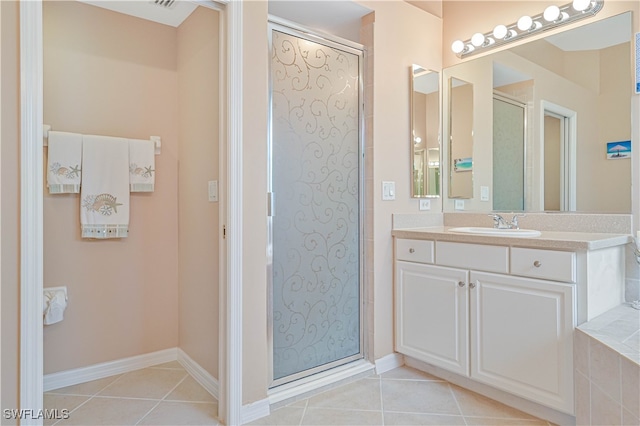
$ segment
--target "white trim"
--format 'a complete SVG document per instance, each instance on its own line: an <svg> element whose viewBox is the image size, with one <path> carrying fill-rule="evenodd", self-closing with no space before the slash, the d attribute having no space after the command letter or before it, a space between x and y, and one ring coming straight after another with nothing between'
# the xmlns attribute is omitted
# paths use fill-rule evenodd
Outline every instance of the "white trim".
<svg viewBox="0 0 640 426"><path fill-rule="evenodd" d="M217 400L219 399L219 382L207 371L196 362L185 352L181 348L177 348L177 360L194 379Z"/></svg>
<svg viewBox="0 0 640 426"><path fill-rule="evenodd" d="M20 408L37 410L43 408L43 322L42 317L43 295L43 152L42 147L43 127L43 48L42 1L20 1L20 40L21 146L21 195L20 216L21 220L20 267ZM42 425L42 419L26 419L22 424Z"/></svg>
<svg viewBox="0 0 640 426"><path fill-rule="evenodd" d="M149 353L83 367L50 374L44 376L44 391L47 391L99 379L148 367L159 364L178 360L178 355L177 348L170 348L163 350Z"/></svg>
<svg viewBox="0 0 640 426"><path fill-rule="evenodd" d="M226 346L224 376L222 391L224 396L222 410L224 423L231 425L240 424L242 416L242 400L243 326L242 322L243 306L242 246L243 208L242 198L243 192L243 152L242 148L243 138L243 85L242 78L244 73L242 53L243 31L243 1L233 1L228 4L226 8L228 42L227 47L227 70L228 85L226 97L228 104L227 170L227 202L227 278L225 283L226 297L222 303L226 308L226 327L224 339Z"/></svg>
<svg viewBox="0 0 640 426"><path fill-rule="evenodd" d="M268 392L268 397L270 404L278 403L321 388L325 387L366 372L371 371L375 368L373 364L364 360L360 360L315 375L279 386L273 389Z"/></svg>
<svg viewBox="0 0 640 426"><path fill-rule="evenodd" d="M392 353L376 360L375 359L375 364L376 374L380 375L384 373L394 369L402 366L405 364L404 355L397 353Z"/></svg>
<svg viewBox="0 0 640 426"><path fill-rule="evenodd" d="M547 111L565 118L568 122L568 134L562 148L563 158L561 162L562 175L565 182L561 189L562 198L565 211L576 211L576 195L577 191L576 187L577 173L577 112L562 106L545 100L541 100L539 124L540 134L540 166L539 170L540 176L540 206L542 211L544 208L544 118Z"/></svg>
<svg viewBox="0 0 640 426"><path fill-rule="evenodd" d="M245 405L242 408L241 424L245 424L264 417L268 416L270 413L270 407L269 400L270 399L267 398Z"/></svg>

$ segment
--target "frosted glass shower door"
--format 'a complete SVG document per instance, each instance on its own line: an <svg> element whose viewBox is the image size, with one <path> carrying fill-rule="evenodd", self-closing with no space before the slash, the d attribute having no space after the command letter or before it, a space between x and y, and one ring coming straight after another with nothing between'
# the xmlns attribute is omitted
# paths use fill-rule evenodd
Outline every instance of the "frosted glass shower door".
<svg viewBox="0 0 640 426"><path fill-rule="evenodd" d="M271 335L274 386L361 358L361 221L360 52L321 41L313 41L272 28L270 181L272 195L271 230Z"/></svg>

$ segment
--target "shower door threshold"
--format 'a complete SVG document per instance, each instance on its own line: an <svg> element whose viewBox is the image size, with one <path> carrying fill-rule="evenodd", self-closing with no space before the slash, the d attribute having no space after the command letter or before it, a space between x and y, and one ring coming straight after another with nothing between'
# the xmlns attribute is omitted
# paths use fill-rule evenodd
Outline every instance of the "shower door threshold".
<svg viewBox="0 0 640 426"><path fill-rule="evenodd" d="M342 381L349 381L359 376L363 377L374 374L375 366L370 362L363 359L360 359L355 361L315 374L271 388L268 392L269 405L271 405L289 400L293 401L302 395L316 393L323 388L333 387L336 384Z"/></svg>

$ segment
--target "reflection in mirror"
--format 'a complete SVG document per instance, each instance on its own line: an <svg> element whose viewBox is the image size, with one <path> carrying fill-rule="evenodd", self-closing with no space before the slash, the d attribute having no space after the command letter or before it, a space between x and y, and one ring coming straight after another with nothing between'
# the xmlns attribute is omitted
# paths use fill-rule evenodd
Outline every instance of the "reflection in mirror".
<svg viewBox="0 0 640 426"><path fill-rule="evenodd" d="M440 123L440 112L439 73L429 70L414 64L411 68L411 125L412 135L410 143L412 152L411 159L411 182L412 188L411 193L414 198L438 197L440 193L440 139L439 135Z"/></svg>
<svg viewBox="0 0 640 426"><path fill-rule="evenodd" d="M449 105L450 109L449 136L449 198L468 199L473 198L473 125L474 121L473 114L473 85L465 81L451 77L449 81Z"/></svg>
<svg viewBox="0 0 640 426"><path fill-rule="evenodd" d="M524 211L524 176L525 164L524 160L525 146L526 106L522 103L494 92L493 106L493 210L500 211Z"/></svg>
<svg viewBox="0 0 640 426"><path fill-rule="evenodd" d="M631 160L607 154L607 146L625 145L631 138L631 91L632 25L631 13L627 12L458 64L442 71L445 79L461 78L473 85L474 107L472 112L474 139L472 154L456 153L456 135L452 133L452 151L444 173L452 179L449 197L460 198L458 183L452 181L464 173L456 172L454 160L464 156L473 157L473 181L485 194L492 191L484 201L476 197L465 202L465 209L475 211L501 210L602 212L607 213L629 213L631 209ZM454 132L458 122L469 120L468 112L460 113L455 105L450 105L451 118L443 128ZM502 135L503 109L508 109L518 119L506 125L512 135ZM495 104L496 92L510 101L524 106L524 117L512 105ZM511 140L517 147L510 145L499 137ZM449 102L457 103L454 92ZM445 208L452 208L453 203L444 203Z"/></svg>

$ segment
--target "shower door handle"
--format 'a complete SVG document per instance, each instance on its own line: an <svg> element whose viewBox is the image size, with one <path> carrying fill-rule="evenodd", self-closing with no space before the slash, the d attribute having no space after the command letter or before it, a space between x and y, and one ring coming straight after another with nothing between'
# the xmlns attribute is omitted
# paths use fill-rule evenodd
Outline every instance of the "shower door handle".
<svg viewBox="0 0 640 426"><path fill-rule="evenodd" d="M272 192L268 192L267 195L267 212L269 217L273 217L274 215L274 193Z"/></svg>

